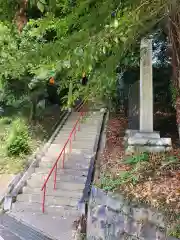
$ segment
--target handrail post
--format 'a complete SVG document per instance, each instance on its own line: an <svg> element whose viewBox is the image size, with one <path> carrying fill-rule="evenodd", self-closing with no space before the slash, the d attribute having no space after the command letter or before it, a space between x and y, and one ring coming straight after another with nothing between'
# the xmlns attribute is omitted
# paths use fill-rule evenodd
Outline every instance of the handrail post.
<svg viewBox="0 0 180 240"><path fill-rule="evenodd" d="M78 127L78 131L80 131L80 123L79 121Z"/></svg>
<svg viewBox="0 0 180 240"><path fill-rule="evenodd" d="M44 187L43 196L42 209L43 214L45 211L45 203L46 189L46 184Z"/></svg>
<svg viewBox="0 0 180 240"><path fill-rule="evenodd" d="M64 148L63 155L62 167L64 170L64 166L65 156L65 150Z"/></svg>
<svg viewBox="0 0 180 240"><path fill-rule="evenodd" d="M75 141L76 133L76 129L75 127L74 134L74 139Z"/></svg>
<svg viewBox="0 0 180 240"><path fill-rule="evenodd" d="M56 186L57 172L57 163L56 163L54 175L54 190L56 190Z"/></svg>
<svg viewBox="0 0 180 240"><path fill-rule="evenodd" d="M71 134L69 141L70 140L69 151L70 155L72 151L72 136Z"/></svg>

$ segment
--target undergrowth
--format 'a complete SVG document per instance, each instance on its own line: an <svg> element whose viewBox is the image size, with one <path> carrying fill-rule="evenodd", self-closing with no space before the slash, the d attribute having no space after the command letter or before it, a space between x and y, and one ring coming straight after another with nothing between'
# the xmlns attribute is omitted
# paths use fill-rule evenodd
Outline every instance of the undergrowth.
<svg viewBox="0 0 180 240"><path fill-rule="evenodd" d="M31 148L30 147L30 142L29 131L27 126L24 120L17 118L12 123L12 124L8 137L6 141L6 147L7 155L10 156L18 156L21 154L26 154L30 153Z"/></svg>
<svg viewBox="0 0 180 240"><path fill-rule="evenodd" d="M147 153L142 153L138 155L136 155L128 156L124 161L123 163L131 166L131 169L128 171L121 171L118 175L117 173L116 178L114 178L110 175L107 175L101 176L101 185L100 187L106 191L111 191L116 190L120 187L119 186L127 183L130 182L134 185L135 184L139 181L140 177L139 173L138 175L138 170L140 166L140 163L145 162L147 162L149 159L149 154Z"/></svg>

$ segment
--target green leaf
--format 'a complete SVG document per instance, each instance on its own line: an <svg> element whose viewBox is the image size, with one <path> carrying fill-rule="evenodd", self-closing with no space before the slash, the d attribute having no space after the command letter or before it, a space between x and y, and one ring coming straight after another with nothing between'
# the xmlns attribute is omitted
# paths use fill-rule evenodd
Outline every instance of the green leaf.
<svg viewBox="0 0 180 240"><path fill-rule="evenodd" d="M39 0L42 4L46 5L46 3L47 5L46 0Z"/></svg>
<svg viewBox="0 0 180 240"><path fill-rule="evenodd" d="M38 1L37 4L38 9L42 12L44 12L45 8L44 4L42 2Z"/></svg>

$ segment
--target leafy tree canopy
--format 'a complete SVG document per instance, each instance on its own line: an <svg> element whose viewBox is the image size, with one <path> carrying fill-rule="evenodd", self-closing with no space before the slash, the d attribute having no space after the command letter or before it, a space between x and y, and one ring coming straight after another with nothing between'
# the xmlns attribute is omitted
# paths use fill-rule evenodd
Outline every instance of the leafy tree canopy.
<svg viewBox="0 0 180 240"><path fill-rule="evenodd" d="M79 89L74 92L75 98L80 94L87 95L91 94L100 96L108 95L115 88L115 70L118 64L123 71L130 66L137 66L139 59L139 44L141 37L148 34L155 29L160 21L166 17L168 5L171 0L158 0L154 1L148 0L144 1L140 0L39 0L11 0L6 1L0 0L1 13L0 34L0 46L1 50L0 71L0 78L1 84L5 84L8 79L23 79L24 76L34 76L27 83L31 85L40 81L42 84L53 73L58 74L60 82L60 88L67 88L72 81L74 87ZM25 15L28 19L27 23L19 35L14 20L18 12L24 6ZM87 88L80 88L79 81L84 70L89 77L89 83ZM27 6L22 4L27 1Z"/></svg>

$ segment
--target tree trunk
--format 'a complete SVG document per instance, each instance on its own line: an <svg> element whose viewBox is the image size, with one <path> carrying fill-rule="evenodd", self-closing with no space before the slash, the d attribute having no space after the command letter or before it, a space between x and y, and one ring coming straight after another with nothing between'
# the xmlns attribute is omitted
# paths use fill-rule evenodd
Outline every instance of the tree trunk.
<svg viewBox="0 0 180 240"><path fill-rule="evenodd" d="M178 131L179 137L180 139L180 96L177 96L176 101L176 118Z"/></svg>
<svg viewBox="0 0 180 240"><path fill-rule="evenodd" d="M15 15L15 19L14 19L19 32L20 33L21 33L24 27L27 23L26 8L27 10L28 0L22 0L20 4L19 8Z"/></svg>
<svg viewBox="0 0 180 240"><path fill-rule="evenodd" d="M180 138L180 70L179 72L180 66L180 21L180 14L178 10L178 4L177 0L172 0L172 2L169 9L170 14L169 15L169 42L171 43L172 49L172 58L173 78L173 84L177 91L176 102L176 118L178 131L179 135L179 140Z"/></svg>

